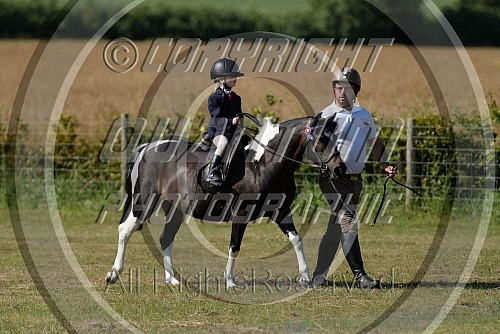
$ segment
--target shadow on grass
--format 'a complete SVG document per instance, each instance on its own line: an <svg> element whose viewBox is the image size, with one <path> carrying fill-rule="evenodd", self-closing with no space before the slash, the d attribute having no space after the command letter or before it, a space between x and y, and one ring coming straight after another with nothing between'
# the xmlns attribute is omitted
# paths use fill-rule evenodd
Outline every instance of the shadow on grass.
<svg viewBox="0 0 500 334"><path fill-rule="evenodd" d="M390 289L391 287L405 289L412 289L418 287L430 288L437 287L453 287L457 286L458 282L437 281L433 282L423 281L418 283L414 282L400 283L394 282L394 286L391 282L383 282L378 286L384 289ZM500 282L482 282L475 281L466 284L465 289L486 290L500 290ZM343 281L345 280L338 281L328 280L326 284L320 285L323 287L333 287L340 288L348 286L350 287L354 285L352 280Z"/></svg>

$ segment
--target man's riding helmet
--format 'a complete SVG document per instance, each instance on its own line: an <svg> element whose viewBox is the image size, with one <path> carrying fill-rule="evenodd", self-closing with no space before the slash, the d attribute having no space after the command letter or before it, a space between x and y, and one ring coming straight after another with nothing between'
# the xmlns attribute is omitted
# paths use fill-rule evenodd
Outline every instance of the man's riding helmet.
<svg viewBox="0 0 500 334"><path fill-rule="evenodd" d="M352 68L348 67L343 67L336 71L333 78L332 83L333 84L340 82L349 82L353 88L355 94L357 95L361 89L361 77L358 71Z"/></svg>
<svg viewBox="0 0 500 334"><path fill-rule="evenodd" d="M244 75L244 74L240 72L239 67L236 62L228 58L221 58L214 62L211 67L210 72L210 79L215 80L220 77L226 77L224 76L235 77L240 77Z"/></svg>

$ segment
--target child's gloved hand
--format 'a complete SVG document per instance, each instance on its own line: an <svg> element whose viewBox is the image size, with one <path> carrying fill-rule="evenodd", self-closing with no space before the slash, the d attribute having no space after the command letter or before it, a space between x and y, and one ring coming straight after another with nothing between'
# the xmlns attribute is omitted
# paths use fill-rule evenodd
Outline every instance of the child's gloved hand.
<svg viewBox="0 0 500 334"><path fill-rule="evenodd" d="M232 124L234 125L238 125L239 123L239 117L234 117L232 120Z"/></svg>

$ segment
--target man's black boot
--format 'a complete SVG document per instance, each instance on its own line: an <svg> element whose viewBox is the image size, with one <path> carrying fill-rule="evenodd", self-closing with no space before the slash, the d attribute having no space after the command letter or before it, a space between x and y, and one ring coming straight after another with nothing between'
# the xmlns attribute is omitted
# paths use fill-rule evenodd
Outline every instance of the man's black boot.
<svg viewBox="0 0 500 334"><path fill-rule="evenodd" d="M329 268L334 259L334 257L340 243L340 225L335 224L330 227L334 230L329 239L325 233L321 239L318 251L318 255L316 267L313 273L313 286L318 285L320 286L327 285L327 276Z"/></svg>
<svg viewBox="0 0 500 334"><path fill-rule="evenodd" d="M369 289L373 288L375 289L380 288L380 281L373 278L367 274L364 271L359 273L355 276L355 284L361 288L362 289Z"/></svg>
<svg viewBox="0 0 500 334"><path fill-rule="evenodd" d="M223 180L222 177L221 165L222 161L222 157L214 154L210 163L207 168L209 172L208 171L208 176L206 181L213 187L217 187L221 186Z"/></svg>
<svg viewBox="0 0 500 334"><path fill-rule="evenodd" d="M379 288L380 286L380 281L374 279L368 275L365 272L359 243L357 233L351 232L343 232L342 235L342 245L345 257L354 276L355 281L355 285L362 289Z"/></svg>

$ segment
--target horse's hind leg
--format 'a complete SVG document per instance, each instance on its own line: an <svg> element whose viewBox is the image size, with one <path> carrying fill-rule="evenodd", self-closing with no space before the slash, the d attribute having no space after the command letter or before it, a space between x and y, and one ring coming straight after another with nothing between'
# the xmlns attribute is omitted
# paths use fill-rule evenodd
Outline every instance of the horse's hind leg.
<svg viewBox="0 0 500 334"><path fill-rule="evenodd" d="M117 253L114 264L110 273L109 271L106 278L106 283L115 283L123 269L125 253L126 246L130 238L133 233L140 225L139 218L134 217L133 211L129 208L128 216L122 221L118 227L119 234L118 247Z"/></svg>
<svg viewBox="0 0 500 334"><path fill-rule="evenodd" d="M171 219L165 224L163 232L160 238L160 243L162 252L165 271L165 282L168 284L177 285L180 283L175 277L175 273L173 265L172 255L172 251L174 239L184 219L184 215L180 210L176 210L173 214ZM169 212L166 205L164 206L164 210L168 218Z"/></svg>
<svg viewBox="0 0 500 334"><path fill-rule="evenodd" d="M226 280L226 284L227 288L236 286L234 280L233 271L236 259L239 253L241 245L242 240L248 223L242 223L232 222L232 229L229 250L228 259L226 267L224 274Z"/></svg>
<svg viewBox="0 0 500 334"><path fill-rule="evenodd" d="M282 219L277 221L278 225L282 231L288 238L293 246L295 251L298 263L299 270L299 274L298 281L310 283L310 277L308 268L303 248L301 237L299 236L294 224L292 216L289 214Z"/></svg>
<svg viewBox="0 0 500 334"><path fill-rule="evenodd" d="M134 204L133 193L127 202L126 209L118 227L119 236L117 254L111 272L108 272L106 280L107 283L115 283L123 269L126 246L134 231L138 229L151 215L154 211L159 197L153 193L147 197L147 202L142 202L146 197L139 196L137 200L138 204Z"/></svg>

